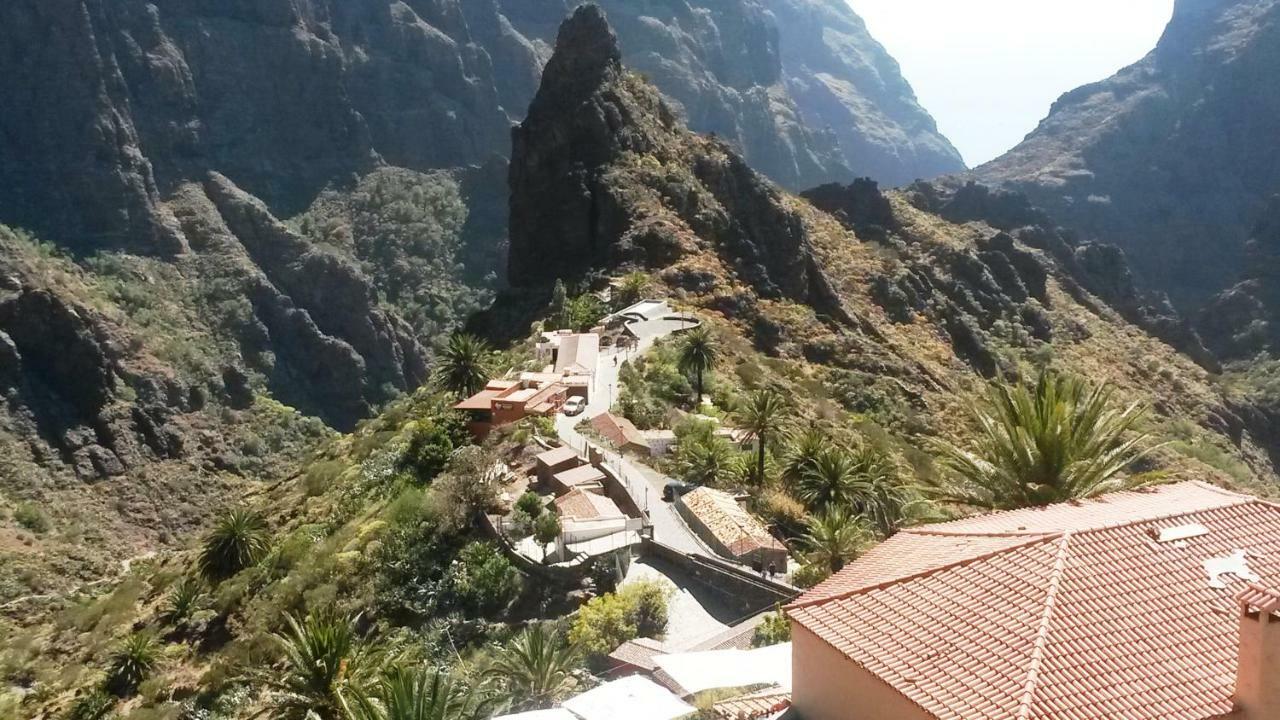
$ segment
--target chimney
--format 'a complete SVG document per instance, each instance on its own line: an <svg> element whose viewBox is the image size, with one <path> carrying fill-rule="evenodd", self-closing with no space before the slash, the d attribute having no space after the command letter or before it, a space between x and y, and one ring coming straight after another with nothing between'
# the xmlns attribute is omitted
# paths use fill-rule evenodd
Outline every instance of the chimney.
<svg viewBox="0 0 1280 720"><path fill-rule="evenodd" d="M1238 665L1234 703L1236 714L1243 720L1274 720L1280 717L1280 592L1272 591L1251 583L1238 597L1240 605Z"/></svg>

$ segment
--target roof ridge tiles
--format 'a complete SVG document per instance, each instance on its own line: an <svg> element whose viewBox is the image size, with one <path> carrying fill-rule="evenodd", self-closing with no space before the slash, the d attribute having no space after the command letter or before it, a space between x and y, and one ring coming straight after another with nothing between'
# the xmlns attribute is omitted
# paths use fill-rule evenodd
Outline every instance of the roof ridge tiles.
<svg viewBox="0 0 1280 720"><path fill-rule="evenodd" d="M786 605L783 609L789 611L807 608L845 599L868 592L885 588L936 574L943 571L965 566L989 559L993 557L1041 543L1059 539L1066 533L1060 532L1043 533L1029 538L1024 542L997 549L906 575L885 580L880 582L853 588L834 594L805 601L799 601Z"/></svg>
<svg viewBox="0 0 1280 720"><path fill-rule="evenodd" d="M1072 531L1065 531L1059 541L1059 548L1044 601L1044 606L1038 626L1030 664L1019 705L1017 720L1030 720L1041 674L1041 669L1044 662L1049 633L1051 628L1058 594L1060 590L1069 552Z"/></svg>

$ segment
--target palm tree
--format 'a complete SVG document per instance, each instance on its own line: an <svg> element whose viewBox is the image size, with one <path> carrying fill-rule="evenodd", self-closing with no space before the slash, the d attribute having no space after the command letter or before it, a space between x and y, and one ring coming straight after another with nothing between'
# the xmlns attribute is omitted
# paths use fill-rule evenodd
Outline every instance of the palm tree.
<svg viewBox="0 0 1280 720"><path fill-rule="evenodd" d="M573 685L572 671L580 666L580 658L565 639L541 623L526 629L501 648L486 674L502 682L515 710L532 710L550 707Z"/></svg>
<svg viewBox="0 0 1280 720"><path fill-rule="evenodd" d="M766 446L769 438L785 417L789 410L788 404L781 394L771 389L763 389L752 392L733 414L735 422L756 442L755 482L763 486L765 477Z"/></svg>
<svg viewBox="0 0 1280 720"><path fill-rule="evenodd" d="M354 720L487 720L495 709L492 702L486 697L483 686L472 685L465 687L456 683L442 670L414 669L393 665L382 677L373 691L358 695L352 706Z"/></svg>
<svg viewBox="0 0 1280 720"><path fill-rule="evenodd" d="M687 375L692 374L695 380L695 408L701 405L704 387L704 375L712 369L720 353L719 344L709 328L704 325L692 329L685 334L679 347L678 358L678 369Z"/></svg>
<svg viewBox="0 0 1280 720"><path fill-rule="evenodd" d="M851 505L856 488L858 467L853 455L841 447L829 447L824 449L814 458L813 465L807 468L801 477L796 490L798 497L813 509L825 510L835 507L847 508Z"/></svg>
<svg viewBox="0 0 1280 720"><path fill-rule="evenodd" d="M490 366L492 351L487 343L474 335L459 333L452 336L440 356L437 371L437 383L446 390L467 398L477 393L487 384L491 370Z"/></svg>
<svg viewBox="0 0 1280 720"><path fill-rule="evenodd" d="M889 453L876 446L864 442L856 445L850 454L854 466L855 480L850 489L850 500L854 509L865 518L882 537L889 537L907 522L912 507L918 503L918 499L910 488L903 483L897 464Z"/></svg>
<svg viewBox="0 0 1280 720"><path fill-rule="evenodd" d="M718 485L719 481L733 471L735 459L733 451L729 445L718 437L712 437L704 441L691 441L679 450L678 462L683 480L700 485Z"/></svg>
<svg viewBox="0 0 1280 720"><path fill-rule="evenodd" d="M822 427L810 423L801 428L792 430L788 435L783 459L782 476L788 483L796 484L816 466L817 459L831 444L829 433Z"/></svg>
<svg viewBox="0 0 1280 720"><path fill-rule="evenodd" d="M1047 373L1041 375L1034 387L993 385L984 404L972 412L980 432L967 449L939 441L942 466L953 479L948 485L931 488L931 493L941 500L986 509L1011 509L1086 498L1134 485L1117 478L1124 468L1156 448L1141 449L1149 436L1135 430L1147 411L1135 403L1121 408L1113 402L1113 391L1106 385L1090 386L1079 378Z"/></svg>
<svg viewBox="0 0 1280 720"><path fill-rule="evenodd" d="M206 539L198 559L198 568L203 576L213 582L228 578L260 561L269 552L269 544L266 521L258 514L244 509L233 509L220 520Z"/></svg>
<svg viewBox="0 0 1280 720"><path fill-rule="evenodd" d="M615 311L642 300L649 289L651 282L649 275L640 271L634 271L623 276L617 286L614 296Z"/></svg>
<svg viewBox="0 0 1280 720"><path fill-rule="evenodd" d="M807 558L808 562L828 566L833 573L841 570L846 562L856 557L867 541L867 534L860 522L845 510L836 508L809 519L807 530L801 541L808 551Z"/></svg>
<svg viewBox="0 0 1280 720"><path fill-rule="evenodd" d="M377 657L359 638L351 618L338 615L331 611L311 612L303 621L292 615L286 617L287 633L272 635L284 653L285 665L283 673L270 673L264 679L268 688L273 691L272 703L275 717L294 719L317 717L321 720L340 720L351 717L359 711L358 705L372 686L378 669Z"/></svg>

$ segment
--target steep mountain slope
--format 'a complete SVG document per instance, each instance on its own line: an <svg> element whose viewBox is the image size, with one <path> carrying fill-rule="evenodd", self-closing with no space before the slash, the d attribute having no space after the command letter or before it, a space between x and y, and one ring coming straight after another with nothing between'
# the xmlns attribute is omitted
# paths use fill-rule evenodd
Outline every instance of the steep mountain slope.
<svg viewBox="0 0 1280 720"><path fill-rule="evenodd" d="M584 8L561 30L557 53L516 139L512 162L510 279L521 291L502 300L488 318L490 331L523 334L556 278L578 281L631 269L651 271L673 297L708 312L734 341L738 373L794 385L794 396L875 416L897 431L919 436L964 433L960 415L984 377L1013 377L1048 365L1114 383L1128 397L1153 404L1160 425L1223 447L1224 456L1247 458L1259 478L1274 479L1271 453L1280 448L1264 414L1241 398L1224 395L1191 360L1128 322L1122 314L1136 295L1121 256L1103 246L1080 244L1020 198L951 191L925 184L885 195L869 182L819 188L802 199L789 195L756 173L721 139L690 134L652 86L625 70L603 15ZM1215 475L1195 461L1169 452L1160 462L1189 475Z"/></svg>
<svg viewBox="0 0 1280 720"><path fill-rule="evenodd" d="M1172 19L1157 47L1144 59L1107 80L1071 91L1059 99L1041 125L1008 154L974 171L976 178L1021 190L1065 224L1119 245L1127 252L1143 285L1165 291L1187 312L1240 278L1245 265L1245 242L1270 196L1280 190L1280 94L1271 78L1280 66L1280 4L1270 0L1177 0Z"/></svg>

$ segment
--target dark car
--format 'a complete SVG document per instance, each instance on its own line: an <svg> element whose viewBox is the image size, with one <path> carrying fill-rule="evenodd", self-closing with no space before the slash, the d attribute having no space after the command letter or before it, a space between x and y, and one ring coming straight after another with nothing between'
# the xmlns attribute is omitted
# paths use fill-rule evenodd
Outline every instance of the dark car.
<svg viewBox="0 0 1280 720"><path fill-rule="evenodd" d="M671 502L678 496L685 494L694 490L697 486L692 484L678 481L672 481L667 483L664 487L662 496L664 501Z"/></svg>

